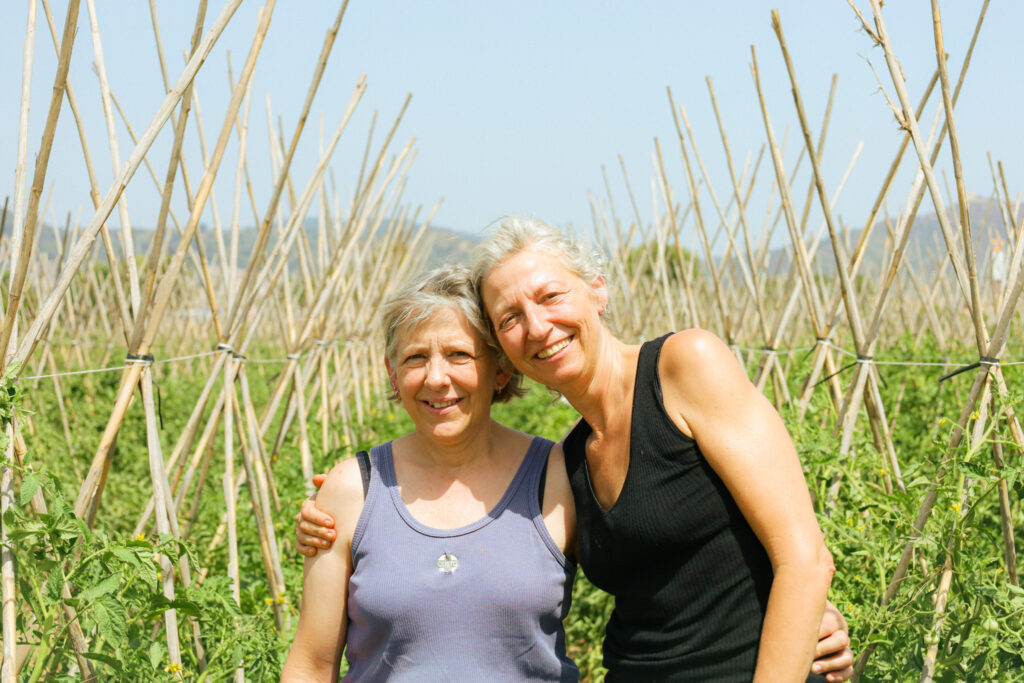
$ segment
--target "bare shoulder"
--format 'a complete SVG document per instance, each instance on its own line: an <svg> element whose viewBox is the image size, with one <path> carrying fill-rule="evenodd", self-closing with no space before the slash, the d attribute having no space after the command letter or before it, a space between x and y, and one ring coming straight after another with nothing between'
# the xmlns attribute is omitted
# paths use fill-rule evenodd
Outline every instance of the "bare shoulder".
<svg viewBox="0 0 1024 683"><path fill-rule="evenodd" d="M683 393L697 392L696 397L700 397L705 392L714 392L716 388L727 388L733 382L741 381L745 384L747 380L745 373L730 349L721 339L711 332L700 328L691 328L671 335L664 343L659 364L659 373L663 381L667 380Z"/></svg>
<svg viewBox="0 0 1024 683"><path fill-rule="evenodd" d="M706 330L695 328L673 334L664 343L659 364L659 372L666 410L680 429L688 435L695 437L710 417L714 421L725 415L734 414L735 410L756 400L757 390L750 382L743 368L727 345L717 336Z"/></svg>
<svg viewBox="0 0 1024 683"><path fill-rule="evenodd" d="M340 533L343 529L354 528L363 507L363 495L362 478L357 459L353 457L340 462L331 469L323 485L317 494L316 506L336 519L336 527Z"/></svg>

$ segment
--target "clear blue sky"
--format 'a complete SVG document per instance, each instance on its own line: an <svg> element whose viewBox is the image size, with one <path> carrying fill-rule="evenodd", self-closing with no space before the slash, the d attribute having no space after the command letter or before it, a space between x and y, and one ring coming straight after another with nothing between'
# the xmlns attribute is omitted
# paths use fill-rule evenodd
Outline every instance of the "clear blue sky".
<svg viewBox="0 0 1024 683"><path fill-rule="evenodd" d="M659 137L678 200L687 198L665 85L688 111L716 191L723 200L729 195L728 177L704 78L712 76L738 167L759 148L765 136L749 68L751 44L755 45L777 135L789 128L786 162L792 166L801 140L778 44L770 26L770 3L730 0L711 2L515 2L351 0L293 170L297 183L304 183L316 162L320 113L329 134L337 124L359 75L365 72L370 87L333 160L338 190L346 197L356 174L372 111L380 111L377 141L410 91L414 97L397 136L398 147L415 134L418 151L403 199L426 210L444 196L436 224L473 232L502 214L525 212L588 232L591 225L588 191L604 194L601 165L607 166L620 215L629 215L616 155L624 156L644 219L650 219L653 137ZM845 220L857 226L864 218L899 141L899 132L870 68L873 63L889 93L894 93L880 50L874 47L844 0L777 1L811 121L818 128L832 72L840 74L824 169L834 188L859 141L867 145L838 208ZM984 196L993 191L986 153L1004 162L1011 193L1016 193L1024 173L1020 114L1022 102L1019 38L1024 21L1024 3L1003 1L990 6L957 114L968 189ZM340 3L326 0L279 0L258 65L250 121L249 159L261 212L271 183L265 97L291 134L327 27ZM137 131L144 128L163 96L147 2L96 0L109 79ZM12 194L27 0L9 0L1 26L0 197ZM257 2L245 2L199 75L198 86L207 143L212 148L227 100L226 51L230 49L236 72L243 62L256 21ZM929 2L887 2L885 17L916 102L936 64ZM81 152L69 109L64 106L48 178L53 181L52 213L61 224L68 210L85 221L92 215ZM81 104L103 193L112 179L85 0L70 74ZM40 7L33 75L28 177L38 147L53 81L55 55ZM159 0L157 5L172 81L181 68L193 21L194 3ZM946 44L954 80L982 3L976 0L943 1ZM133 225L152 227L160 200L143 168L126 192ZM215 188L222 220L230 218L235 148L232 142ZM150 155L159 176L164 173L171 133L168 126ZM193 179L201 175L194 126L186 149ZM905 172L889 197L892 211L904 201L911 178ZM767 194L773 173L766 156L757 185ZM125 130L118 124L122 159L133 148ZM58 31L63 24L65 2L54 0ZM206 27L221 9L222 0L211 0ZM750 221L762 225L766 203L761 203ZM175 196L176 212L186 214L180 190ZM251 212L245 210L241 223L251 224ZM714 210L704 194L705 215Z"/></svg>

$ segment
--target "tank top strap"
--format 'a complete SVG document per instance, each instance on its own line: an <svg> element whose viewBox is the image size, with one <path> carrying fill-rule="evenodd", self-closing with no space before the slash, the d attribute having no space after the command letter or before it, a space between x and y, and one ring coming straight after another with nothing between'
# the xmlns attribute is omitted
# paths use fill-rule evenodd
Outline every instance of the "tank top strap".
<svg viewBox="0 0 1024 683"><path fill-rule="evenodd" d="M517 489L508 504L517 505L518 509L528 509L532 519L541 516L541 505L539 493L540 481L547 465L550 449L554 446L554 442L535 435L524 457L525 461L521 467L523 480L521 485Z"/></svg>
<svg viewBox="0 0 1024 683"><path fill-rule="evenodd" d="M391 441L372 447L369 452L370 466L370 478L364 499L363 507L355 529L353 533L351 552L354 556L360 542L365 533L367 524L372 511L381 497L387 493L386 488L396 483L390 445ZM387 483L389 479L391 484Z"/></svg>
<svg viewBox="0 0 1024 683"><path fill-rule="evenodd" d="M638 393L634 397L634 409L639 409L641 414L654 407L663 405L663 394L658 369L661 349L668 337L675 333L670 332L658 338L643 344L640 350L634 391Z"/></svg>

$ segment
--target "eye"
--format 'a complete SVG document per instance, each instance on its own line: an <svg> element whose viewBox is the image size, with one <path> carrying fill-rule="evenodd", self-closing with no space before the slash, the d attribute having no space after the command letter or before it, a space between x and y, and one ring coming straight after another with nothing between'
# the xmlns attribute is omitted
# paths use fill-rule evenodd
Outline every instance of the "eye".
<svg viewBox="0 0 1024 683"><path fill-rule="evenodd" d="M509 314L500 319L498 326L498 330L508 330L515 324L517 317L515 314Z"/></svg>
<svg viewBox="0 0 1024 683"><path fill-rule="evenodd" d="M426 355L419 353L414 353L406 356L403 363L408 366L415 366L422 365L426 360Z"/></svg>

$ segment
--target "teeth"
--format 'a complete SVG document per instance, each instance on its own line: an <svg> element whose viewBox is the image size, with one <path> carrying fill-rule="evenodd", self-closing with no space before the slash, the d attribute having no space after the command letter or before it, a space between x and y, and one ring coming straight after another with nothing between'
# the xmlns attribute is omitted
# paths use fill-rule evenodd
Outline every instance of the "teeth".
<svg viewBox="0 0 1024 683"><path fill-rule="evenodd" d="M435 409L442 409L447 407L453 405L458 402L458 398L450 400L441 402L435 402L427 401L428 405Z"/></svg>
<svg viewBox="0 0 1024 683"><path fill-rule="evenodd" d="M546 359L563 349L569 344L571 338L567 338L543 350L537 354L537 357L541 359Z"/></svg>

